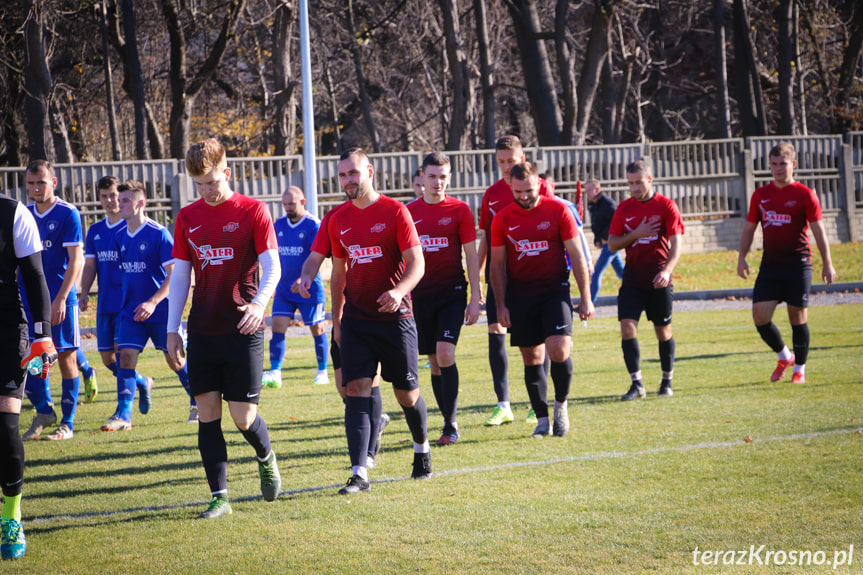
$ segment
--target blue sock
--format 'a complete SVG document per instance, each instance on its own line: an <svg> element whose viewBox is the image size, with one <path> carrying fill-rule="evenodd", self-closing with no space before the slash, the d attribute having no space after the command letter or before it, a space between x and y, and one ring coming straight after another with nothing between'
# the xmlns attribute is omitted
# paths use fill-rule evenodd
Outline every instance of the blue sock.
<svg viewBox="0 0 863 575"><path fill-rule="evenodd" d="M39 378L28 373L26 379L25 388L25 392L29 400L34 406L37 412L41 414L49 414L53 412L53 404L51 398L50 382L49 378L43 379Z"/></svg>
<svg viewBox="0 0 863 575"><path fill-rule="evenodd" d="M193 406L197 404L191 394L187 366L189 364L184 364L182 368L176 372L179 380L184 389L190 398L190 405Z"/></svg>
<svg viewBox="0 0 863 575"><path fill-rule="evenodd" d="M273 332L270 344L270 371L281 370L281 369L286 347L285 334L281 333Z"/></svg>
<svg viewBox="0 0 863 575"><path fill-rule="evenodd" d="M80 376L70 379L62 378L62 392L61 407L63 416L61 422L67 424L72 430L74 427L74 419L78 401L79 391L81 380Z"/></svg>
<svg viewBox="0 0 863 575"><path fill-rule="evenodd" d="M329 349L329 341L325 333L320 335L314 336L315 351L318 365L318 370L326 370L328 361Z"/></svg>
<svg viewBox="0 0 863 575"><path fill-rule="evenodd" d="M91 378L93 374L93 370L90 365L83 351L79 348L76 352L76 359L79 370L85 378Z"/></svg>
<svg viewBox="0 0 863 575"><path fill-rule="evenodd" d="M117 380L117 389L118 405L116 415L125 421L131 422L132 407L136 389L135 370L120 368Z"/></svg>
<svg viewBox="0 0 863 575"><path fill-rule="evenodd" d="M115 360L114 362L106 366L106 368L110 370L112 374L116 377L118 376L118 362Z"/></svg>

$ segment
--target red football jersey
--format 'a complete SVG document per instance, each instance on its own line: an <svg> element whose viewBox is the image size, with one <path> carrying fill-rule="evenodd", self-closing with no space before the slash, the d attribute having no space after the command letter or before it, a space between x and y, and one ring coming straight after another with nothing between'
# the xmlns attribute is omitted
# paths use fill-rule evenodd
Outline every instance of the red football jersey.
<svg viewBox="0 0 863 575"><path fill-rule="evenodd" d="M567 206L560 202L540 197L538 204L531 210L526 210L514 202L494 216L491 228L491 248L506 246L507 297L534 296L569 288L569 272L564 241L575 238L578 233L575 219Z"/></svg>
<svg viewBox="0 0 863 575"><path fill-rule="evenodd" d="M773 182L755 190L751 200L747 221L754 223L761 223L763 235L764 251L761 265L783 266L788 265L811 265L811 250L808 237L808 222L822 220L822 212L820 203L814 191L796 181L782 188L777 187Z"/></svg>
<svg viewBox="0 0 863 575"><path fill-rule="evenodd" d="M679 209L674 201L656 193L652 198L643 203L632 197L620 203L612 219L608 235L620 236L628 233L637 227L646 218L651 222L660 222L660 229L656 235L641 238L626 248L626 259L623 277L623 283L629 286L639 288L652 288L655 276L667 263L670 252L669 236L684 234L684 228Z"/></svg>
<svg viewBox="0 0 863 575"><path fill-rule="evenodd" d="M243 314L237 307L251 303L258 290L258 255L269 249L279 249L270 213L262 202L234 192L229 199L214 207L201 199L181 209L175 222L173 256L177 259L192 262L195 274L195 285L188 325L191 332L213 335L235 333Z"/></svg>
<svg viewBox="0 0 863 575"><path fill-rule="evenodd" d="M464 202L450 196L445 196L443 200L436 204L428 204L421 198L409 203L407 207L411 214L422 246L425 263L425 273L422 279L412 292L413 297L442 296L460 293L464 293L467 284L462 263L462 246L477 239L473 216L468 205Z"/></svg>
<svg viewBox="0 0 863 575"><path fill-rule="evenodd" d="M500 179L487 189L483 197L479 220L479 225L480 229L484 230L484 241L489 242L492 221L494 216L506 207L514 203L514 199L510 185L505 182L504 179ZM543 197L554 197L553 192L549 188L546 181L540 178L540 186L539 195Z"/></svg>
<svg viewBox="0 0 863 575"><path fill-rule="evenodd" d="M382 195L375 203L363 209L359 209L350 202L333 215L329 223L328 230L333 256L347 260L344 316L377 321L390 321L413 316L409 297L404 298L398 313L379 313L377 299L401 280L404 270L403 251L420 244L411 216L404 204Z"/></svg>
<svg viewBox="0 0 863 575"><path fill-rule="evenodd" d="M317 233L310 248L310 250L318 253L326 257L330 257L332 255L332 251L328 233L327 230L330 220L334 213L350 202L346 200L346 202L330 209L324 216L322 220Z"/></svg>

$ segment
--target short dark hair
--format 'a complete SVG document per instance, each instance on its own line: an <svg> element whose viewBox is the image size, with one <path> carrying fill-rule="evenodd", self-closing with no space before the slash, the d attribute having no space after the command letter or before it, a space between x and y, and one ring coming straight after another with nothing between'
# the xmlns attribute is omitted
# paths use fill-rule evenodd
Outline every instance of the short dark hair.
<svg viewBox="0 0 863 575"><path fill-rule="evenodd" d="M413 178L420 177L423 175L423 171L421 168L417 168L414 172L413 174Z"/></svg>
<svg viewBox="0 0 863 575"><path fill-rule="evenodd" d="M422 165L423 172L427 166L450 166L450 161L448 157L444 154L439 152L431 152L424 157Z"/></svg>
<svg viewBox="0 0 863 575"><path fill-rule="evenodd" d="M353 156L355 156L365 160L370 163L370 161L367 155L363 149L359 147L352 147L343 151L339 157L339 161L343 161Z"/></svg>
<svg viewBox="0 0 863 575"><path fill-rule="evenodd" d="M120 179L112 175L108 175L103 177L98 180L96 186L97 190L107 190L120 184Z"/></svg>
<svg viewBox="0 0 863 575"><path fill-rule="evenodd" d="M118 192L129 192L140 193L146 197L146 191L144 185L140 181L134 180L128 180L118 185Z"/></svg>
<svg viewBox="0 0 863 575"><path fill-rule="evenodd" d="M33 174L45 169L50 177L54 177L54 170L52 165L49 161L42 159L31 160L27 167L27 171Z"/></svg>
<svg viewBox="0 0 863 575"><path fill-rule="evenodd" d="M786 157L792 161L796 161L796 151L792 143L785 141L779 143L770 150L769 157Z"/></svg>
<svg viewBox="0 0 863 575"><path fill-rule="evenodd" d="M520 140L517 136L513 135L506 135L499 138L496 142L495 149L498 150L522 150L523 148Z"/></svg>
<svg viewBox="0 0 863 575"><path fill-rule="evenodd" d="M626 167L626 174L641 173L647 175L653 175L651 167L648 161L643 159L639 159L630 163Z"/></svg>
<svg viewBox="0 0 863 575"><path fill-rule="evenodd" d="M535 165L530 162L526 161L514 165L510 172L510 179L527 180L532 176L538 177L538 171Z"/></svg>

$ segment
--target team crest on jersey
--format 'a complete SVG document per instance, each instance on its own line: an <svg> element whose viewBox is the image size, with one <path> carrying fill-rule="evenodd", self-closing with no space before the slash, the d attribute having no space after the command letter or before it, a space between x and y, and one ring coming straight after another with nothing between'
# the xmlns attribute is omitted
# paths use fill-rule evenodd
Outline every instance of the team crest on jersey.
<svg viewBox="0 0 863 575"><path fill-rule="evenodd" d="M431 237L428 235L421 235L419 238L423 251L430 252L436 252L442 249L449 247L448 238L446 237Z"/></svg>
<svg viewBox="0 0 863 575"><path fill-rule="evenodd" d="M55 221L49 221L47 225L47 229L52 232L57 229L58 225L59 224Z"/></svg>
<svg viewBox="0 0 863 575"><path fill-rule="evenodd" d="M452 218L448 217L444 217L439 220L438 225L443 226L450 225L448 224L452 223Z"/></svg>
<svg viewBox="0 0 863 575"><path fill-rule="evenodd" d="M344 246L351 261L351 268L356 264L370 263L375 259L383 256L383 252L380 246L363 247L356 245Z"/></svg>
<svg viewBox="0 0 863 575"><path fill-rule="evenodd" d="M370 230L373 233L377 233L382 232L386 229L386 224L384 223L378 223L373 226L372 226Z"/></svg>
<svg viewBox="0 0 863 575"><path fill-rule="evenodd" d="M537 230L542 231L550 228L550 222L548 221L543 221L537 226Z"/></svg>
<svg viewBox="0 0 863 575"><path fill-rule="evenodd" d="M147 251L148 247L149 247L147 242L141 241L138 245L139 252L143 253Z"/></svg>
<svg viewBox="0 0 863 575"><path fill-rule="evenodd" d="M195 251L198 259L202 261L201 266L202 270L209 265L222 265L224 261L233 259L234 255L234 250L230 247L222 248L214 247L207 245L198 247L188 238L189 243Z"/></svg>
<svg viewBox="0 0 863 575"><path fill-rule="evenodd" d="M795 206L797 202L796 200L789 200L783 205L786 207L790 208Z"/></svg>
<svg viewBox="0 0 863 575"><path fill-rule="evenodd" d="M236 231L239 227L239 224L236 222L230 222L223 227L223 232L232 232Z"/></svg>
<svg viewBox="0 0 863 575"><path fill-rule="evenodd" d="M549 245L547 241L516 240L510 236L507 236L514 246L516 251L519 255L517 259L520 260L525 257L531 257L540 255L543 252L549 249Z"/></svg>

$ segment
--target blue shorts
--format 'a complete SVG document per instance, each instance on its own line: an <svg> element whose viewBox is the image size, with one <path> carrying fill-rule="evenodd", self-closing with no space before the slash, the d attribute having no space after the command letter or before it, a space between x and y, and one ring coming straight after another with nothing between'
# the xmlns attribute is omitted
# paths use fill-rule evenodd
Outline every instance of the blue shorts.
<svg viewBox="0 0 863 575"><path fill-rule="evenodd" d="M134 349L140 352L146 347L148 339L152 341L153 346L157 349L163 352L167 352L167 322L141 322L119 319L117 333L117 349ZM178 333L185 343L185 335L181 326Z"/></svg>
<svg viewBox="0 0 863 575"><path fill-rule="evenodd" d="M303 319L304 324L308 326L317 324L325 320L326 315L323 302L319 303L313 302L299 302L291 301L281 292L277 290L273 301L272 316L284 316L293 318L296 311L299 310Z"/></svg>
<svg viewBox="0 0 863 575"><path fill-rule="evenodd" d="M111 313L103 313L97 314L97 347L99 352L113 351L117 342L119 323L119 312L113 312Z"/></svg>
<svg viewBox="0 0 863 575"><path fill-rule="evenodd" d="M80 347L79 319L79 309L77 304L67 305L65 318L61 324L52 327L52 340L58 352L62 352L75 350ZM33 326L31 322L29 329L29 334L30 342L34 340Z"/></svg>

